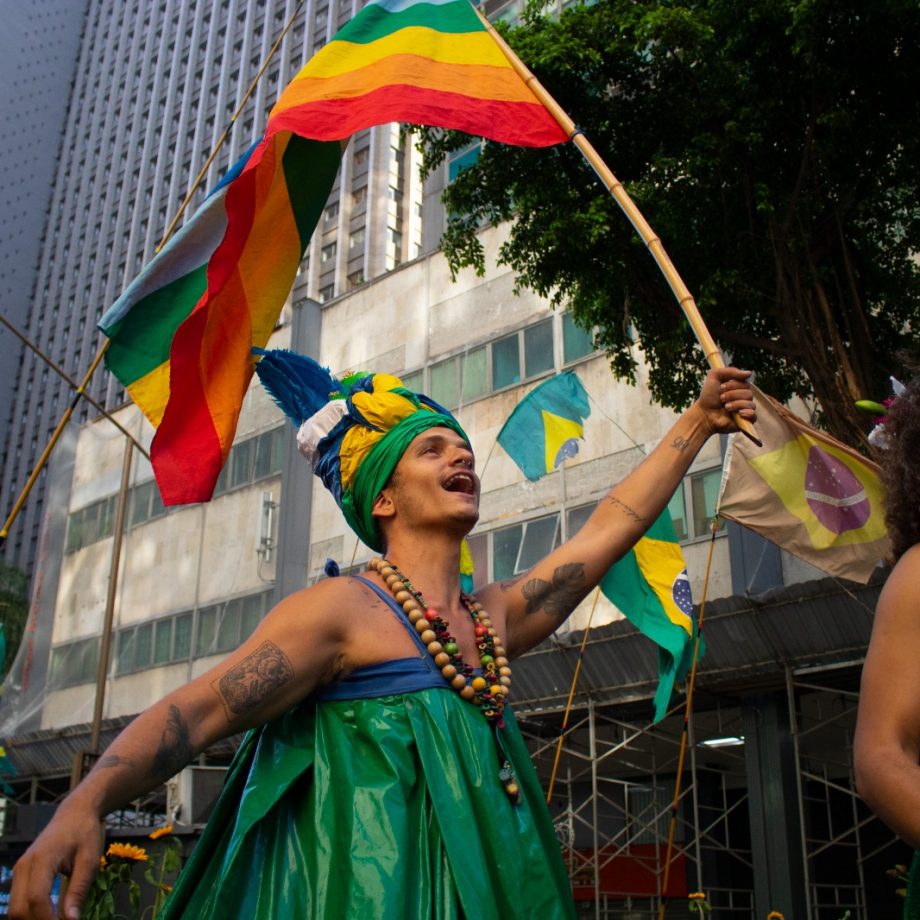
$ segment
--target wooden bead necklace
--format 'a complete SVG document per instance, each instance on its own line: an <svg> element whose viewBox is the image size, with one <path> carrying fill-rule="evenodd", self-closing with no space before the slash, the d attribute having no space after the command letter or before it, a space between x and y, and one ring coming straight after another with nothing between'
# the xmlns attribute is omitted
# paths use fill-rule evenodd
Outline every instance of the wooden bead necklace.
<svg viewBox="0 0 920 920"><path fill-rule="evenodd" d="M496 733L496 739L500 749L504 747L497 734L505 725L502 715L511 684L511 668L504 649L487 613L474 598L461 593L461 601L472 618L481 668L480 674L462 658L458 644L449 631L447 622L427 606L420 593L392 563L383 558L372 558L367 566L383 579L396 600L401 606L447 682L467 701L477 706ZM516 804L521 796L509 760L501 757L500 778L509 797Z"/></svg>

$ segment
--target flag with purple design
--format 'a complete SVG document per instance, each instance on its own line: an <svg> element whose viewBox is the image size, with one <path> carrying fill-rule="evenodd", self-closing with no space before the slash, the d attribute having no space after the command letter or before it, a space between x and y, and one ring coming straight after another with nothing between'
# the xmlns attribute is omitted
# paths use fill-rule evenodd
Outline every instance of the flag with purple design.
<svg viewBox="0 0 920 920"><path fill-rule="evenodd" d="M666 508L630 552L614 565L601 580L600 586L603 593L639 630L659 646L659 683L654 699L654 722L660 721L667 712L675 682L683 680L691 666L696 628L691 591L685 562L668 509ZM701 639L699 654L703 655L704 647Z"/></svg>
<svg viewBox="0 0 920 920"><path fill-rule="evenodd" d="M746 527L832 576L867 582L877 564L889 554L890 547L885 524L883 494L877 466L853 449L810 426L774 400L753 387L758 416L758 431L765 447L758 449L745 439L733 437L725 461L718 506L719 515Z"/></svg>

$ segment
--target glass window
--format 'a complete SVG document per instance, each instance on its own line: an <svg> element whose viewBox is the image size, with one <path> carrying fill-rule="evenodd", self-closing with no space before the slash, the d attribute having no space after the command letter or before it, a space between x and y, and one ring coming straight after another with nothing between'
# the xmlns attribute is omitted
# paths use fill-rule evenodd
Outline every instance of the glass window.
<svg viewBox="0 0 920 920"><path fill-rule="evenodd" d="M116 658L116 674L124 674L134 670L135 629L131 628L120 631L118 635Z"/></svg>
<svg viewBox="0 0 920 920"><path fill-rule="evenodd" d="M242 608L240 626L240 642L244 641L252 634L259 623L263 615L266 597L266 594L255 594L242 599Z"/></svg>
<svg viewBox="0 0 920 920"><path fill-rule="evenodd" d="M406 389L407 389L413 392L423 392L423 371L419 370L411 373L402 375L401 379Z"/></svg>
<svg viewBox="0 0 920 920"><path fill-rule="evenodd" d="M518 337L518 333L499 340L492 344L492 373L493 389L499 389L521 382Z"/></svg>
<svg viewBox="0 0 920 920"><path fill-rule="evenodd" d="M691 499L694 527L694 536L705 536L710 532L711 522L714 516L722 474L721 468L715 468L691 477ZM724 520L719 518L719 530L725 527Z"/></svg>
<svg viewBox="0 0 920 920"><path fill-rule="evenodd" d="M472 146L463 150L453 152L449 154L448 167L448 183L453 182L457 175L465 169L475 164L479 157L481 148L479 142L475 142Z"/></svg>
<svg viewBox="0 0 920 920"><path fill-rule="evenodd" d="M218 609L215 605L198 611L198 631L195 645L196 657L212 654L216 636L217 617Z"/></svg>
<svg viewBox="0 0 920 920"><path fill-rule="evenodd" d="M136 629L135 646L135 669L140 670L150 666L151 661L153 638L153 623L140 624Z"/></svg>
<svg viewBox="0 0 920 920"><path fill-rule="evenodd" d="M321 262L325 263L334 259L336 252L336 242L331 242L322 247L321 252Z"/></svg>
<svg viewBox="0 0 920 920"><path fill-rule="evenodd" d="M234 488L251 481L251 472L253 448L253 440L249 439L236 444L232 449L230 459L230 473L229 488Z"/></svg>
<svg viewBox="0 0 920 920"><path fill-rule="evenodd" d="M593 335L576 325L572 312L564 312L562 318L563 354L563 363L567 364L591 353L595 350L593 342Z"/></svg>
<svg viewBox="0 0 920 920"><path fill-rule="evenodd" d="M154 636L153 659L154 664L162 664L168 662L171 658L171 646L173 622L172 617L157 621L154 625Z"/></svg>
<svg viewBox="0 0 920 920"><path fill-rule="evenodd" d="M458 358L452 358L432 366L429 373L429 385L431 398L448 409L455 409L459 403Z"/></svg>
<svg viewBox="0 0 920 920"><path fill-rule="evenodd" d="M493 576L495 580L506 579L529 569L552 551L559 543L559 514L552 514L517 525L495 531L493 535Z"/></svg>
<svg viewBox="0 0 920 920"><path fill-rule="evenodd" d="M566 519L567 533L567 539L571 539L574 535L578 533L584 524L596 508L596 503L592 503L568 510Z"/></svg>
<svg viewBox="0 0 920 920"><path fill-rule="evenodd" d="M154 489L154 482L150 481L134 487L131 505L130 522L132 526L138 525L147 520L150 516L150 508L151 494Z"/></svg>
<svg viewBox="0 0 920 920"><path fill-rule="evenodd" d="M254 471L253 478L258 479L272 474L280 469L281 434L284 429L275 429L261 435L256 439L255 448Z"/></svg>
<svg viewBox="0 0 920 920"><path fill-rule="evenodd" d="M496 531L493 535L493 578L498 581L510 578L515 574L518 552L520 547L523 525L514 525Z"/></svg>
<svg viewBox="0 0 920 920"><path fill-rule="evenodd" d="M525 375L528 379L550 370L554 368L552 319L550 318L524 330Z"/></svg>
<svg viewBox="0 0 920 920"><path fill-rule="evenodd" d="M541 560L552 551L559 541L559 516L554 514L550 516L536 519L525 524L524 535L516 571L526 571Z"/></svg>
<svg viewBox="0 0 920 920"><path fill-rule="evenodd" d="M172 656L173 660L180 660L189 658L191 651L192 615L189 611L174 618L173 641L173 647Z"/></svg>
<svg viewBox="0 0 920 920"><path fill-rule="evenodd" d="M485 345L468 352L463 357L461 374L462 378L461 390L463 403L468 402L486 394L488 390L487 359Z"/></svg>
<svg viewBox="0 0 920 920"><path fill-rule="evenodd" d="M227 603L218 619L217 632L217 651L226 651L236 648L239 643L241 603L238 599Z"/></svg>
<svg viewBox="0 0 920 920"><path fill-rule="evenodd" d="M679 541L687 540L689 536L688 525L686 513L684 483L681 482L668 504L668 510L670 514L675 531L676 536Z"/></svg>

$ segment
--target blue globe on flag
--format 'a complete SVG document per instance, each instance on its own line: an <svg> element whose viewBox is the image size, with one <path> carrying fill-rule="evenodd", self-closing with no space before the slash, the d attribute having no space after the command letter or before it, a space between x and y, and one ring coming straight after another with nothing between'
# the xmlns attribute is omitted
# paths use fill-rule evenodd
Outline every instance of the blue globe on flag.
<svg viewBox="0 0 920 920"><path fill-rule="evenodd" d="M683 569L675 579L672 585L672 597L675 603L681 611L689 617L692 617L692 611L693 607L691 589L687 570Z"/></svg>

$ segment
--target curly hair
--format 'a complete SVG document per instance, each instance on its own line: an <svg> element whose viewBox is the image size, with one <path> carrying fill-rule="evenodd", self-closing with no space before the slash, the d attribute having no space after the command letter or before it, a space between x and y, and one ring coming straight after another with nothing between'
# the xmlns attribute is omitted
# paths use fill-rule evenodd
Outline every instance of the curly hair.
<svg viewBox="0 0 920 920"><path fill-rule="evenodd" d="M920 376L915 376L906 387L906 392L894 401L884 424L887 444L881 455L881 475L886 493L886 520L892 545L893 556L895 561L913 545L920 542Z"/></svg>

